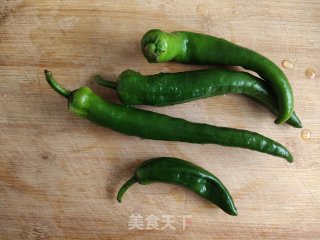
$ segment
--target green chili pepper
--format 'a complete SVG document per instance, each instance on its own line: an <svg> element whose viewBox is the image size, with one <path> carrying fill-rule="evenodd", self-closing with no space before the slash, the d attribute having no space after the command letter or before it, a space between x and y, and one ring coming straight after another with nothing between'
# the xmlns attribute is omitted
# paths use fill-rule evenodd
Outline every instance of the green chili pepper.
<svg viewBox="0 0 320 240"><path fill-rule="evenodd" d="M269 82L271 87L276 94L279 108L279 114L275 122L279 124L284 122L289 119L293 111L294 105L293 93L290 85L285 75L279 67L270 60L254 51L237 45L220 38L202 34L189 32L177 32L169 33L154 29L146 33L142 38L141 45L143 52L149 62L164 62L172 60L183 63L202 64L218 64L236 66L241 66L249 70L257 72L261 77Z"/></svg>
<svg viewBox="0 0 320 240"><path fill-rule="evenodd" d="M109 128L122 133L148 139L173 141L177 141L202 144L209 143L217 144L227 146L240 147L266 153L284 158L291 162L293 159L289 151L282 145L272 140L257 133L248 131L222 127L218 127L206 124L194 123L179 118L175 118L165 115L135 108L110 103L105 101L99 96L94 93L90 88L82 87L72 92L61 87L54 79L51 73L45 70L46 79L52 88L61 95L68 99L69 110L77 115L85 118L96 124Z"/></svg>
<svg viewBox="0 0 320 240"><path fill-rule="evenodd" d="M156 182L160 182L181 185L191 190L199 195L215 204L228 214L236 216L237 214L237 210L230 194L227 189L217 177L200 167L187 161L175 158L165 157L158 157L160 158L155 158L142 162L136 169L133 177L126 182L120 189L117 195L117 199L120 203L123 196L127 189L135 183L137 182L144 185Z"/></svg>
<svg viewBox="0 0 320 240"><path fill-rule="evenodd" d="M119 75L117 82L110 82L102 79L100 75L96 76L96 82L101 85L117 90L117 94L122 103L127 106L138 105L167 106L203 98L230 93L236 93L243 94L257 101L265 106L275 114L278 114L278 108L276 99L267 83L256 77L248 73L221 69L208 69L202 70L173 73L163 73L146 76L142 75L138 72L131 70L126 70ZM286 122L294 127L301 128L302 123L294 112Z"/></svg>

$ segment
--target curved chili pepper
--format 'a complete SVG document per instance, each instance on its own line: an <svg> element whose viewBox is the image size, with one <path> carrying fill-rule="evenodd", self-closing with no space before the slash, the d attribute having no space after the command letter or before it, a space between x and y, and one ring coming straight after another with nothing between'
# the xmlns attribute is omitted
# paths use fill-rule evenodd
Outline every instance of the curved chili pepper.
<svg viewBox="0 0 320 240"><path fill-rule="evenodd" d="M221 145L245 148L266 153L284 158L291 162L293 161L293 157L287 149L279 143L272 140L257 133L248 131L222 127L218 127L206 124L195 123L161 114L135 108L114 104L104 101L101 97L97 95L88 87L82 87L72 92L61 87L54 79L51 72L45 70L46 79L52 88L61 95L68 99L69 110L78 116L83 117L97 124L128 135L136 136L147 139L175 141L204 144L209 143L217 144Z"/></svg>
<svg viewBox="0 0 320 240"><path fill-rule="evenodd" d="M125 106L141 105L164 106L182 103L198 99L230 93L236 93L245 95L257 101L268 108L273 114L278 114L278 108L276 99L267 83L256 77L248 73L221 69L208 69L202 70L172 73L163 73L145 76L138 72L131 70L126 70L119 75L117 82L112 82L103 80L100 75L96 76L96 83L116 90L119 98ZM286 122L296 128L302 128L302 123L294 112Z"/></svg>
<svg viewBox="0 0 320 240"><path fill-rule="evenodd" d="M278 118L274 121L278 124L283 123L289 119L294 109L294 101L292 89L285 75L280 68L269 59L254 51L234 44L224 39L202 34L189 32L174 32L170 33L164 32L158 29L154 29L146 33L142 38L141 45L143 52L149 62L164 62L172 60L183 63L204 64L218 64L236 66L241 66L249 70L257 72L261 77L269 82L271 87L275 93L278 101L279 111Z"/></svg>
<svg viewBox="0 0 320 240"><path fill-rule="evenodd" d="M228 214L236 216L237 212L233 199L227 189L219 179L211 173L200 167L187 161L175 158L165 157L160 157L144 161L137 167L132 178L129 179L120 189L117 195L118 202L121 202L123 196L127 189L135 183L137 182L144 185L159 182L179 185L187 188L210 201L219 207Z"/></svg>

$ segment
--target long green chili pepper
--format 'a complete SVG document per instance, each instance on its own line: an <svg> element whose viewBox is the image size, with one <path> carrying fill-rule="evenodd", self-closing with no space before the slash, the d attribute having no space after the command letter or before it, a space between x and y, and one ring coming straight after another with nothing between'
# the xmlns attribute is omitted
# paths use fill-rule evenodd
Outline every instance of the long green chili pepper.
<svg viewBox="0 0 320 240"><path fill-rule="evenodd" d="M172 60L183 63L202 64L218 64L236 66L241 66L247 69L257 72L261 77L269 82L271 87L276 94L279 108L279 113L275 122L279 124L284 122L290 118L294 108L294 102L292 89L285 75L280 68L269 59L254 51L234 44L224 39L202 34L189 32L175 32L169 33L154 29L146 33L142 38L141 45L143 52L149 62L164 62Z"/></svg>
<svg viewBox="0 0 320 240"><path fill-rule="evenodd" d="M132 178L130 179L122 186L117 195L117 199L120 203L123 196L127 189L135 183L137 182L144 185L159 182L181 185L191 190L199 195L215 204L228 214L236 216L237 214L237 210L230 194L227 189L217 177L202 168L187 161L175 158L165 157L160 157L144 161L137 167Z"/></svg>
<svg viewBox="0 0 320 240"><path fill-rule="evenodd" d="M202 98L230 93L237 93L242 94L254 99L268 108L273 114L278 114L278 108L276 99L267 83L246 72L240 72L222 69L208 69L174 73L162 73L153 75L145 76L138 72L131 70L126 70L119 75L117 82L111 82L104 80L98 75L95 80L99 84L116 90L119 98L125 106L141 105L164 106L177 104ZM302 123L294 112L286 122L296 128L302 128Z"/></svg>
<svg viewBox="0 0 320 240"><path fill-rule="evenodd" d="M97 124L128 135L136 136L147 139L175 141L204 144L209 143L217 144L221 145L245 148L266 153L283 158L292 163L293 158L289 151L282 145L272 140L257 133L248 131L222 127L218 127L206 124L195 123L161 114L135 108L110 103L105 101L99 96L94 93L90 88L82 87L72 92L65 89L58 84L54 79L51 72L45 70L46 79L52 88L61 95L68 99L69 110L77 115L85 118Z"/></svg>

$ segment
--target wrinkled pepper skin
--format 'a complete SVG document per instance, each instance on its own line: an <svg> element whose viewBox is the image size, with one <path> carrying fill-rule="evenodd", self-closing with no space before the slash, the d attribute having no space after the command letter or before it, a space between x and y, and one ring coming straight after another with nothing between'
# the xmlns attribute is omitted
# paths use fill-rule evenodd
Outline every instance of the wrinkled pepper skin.
<svg viewBox="0 0 320 240"><path fill-rule="evenodd" d="M217 144L225 146L246 148L284 158L289 162L293 162L293 157L287 149L279 143L257 133L248 131L222 127L218 127L206 124L196 123L190 122L183 119L171 117L166 115L110 103L105 101L99 96L94 93L90 88L82 87L72 92L65 89L58 84L54 79L50 71L45 71L46 78L50 86L61 95L68 99L69 110L78 116L83 117L97 124L128 135L136 136L147 139L188 142L193 143L204 144L208 143Z"/></svg>
<svg viewBox="0 0 320 240"><path fill-rule="evenodd" d="M269 59L254 51L232 43L224 39L203 34L179 31L170 33L164 32L158 29L154 29L146 33L143 37L141 43L142 51L149 62L164 62L173 60L181 63L202 64L216 64L234 66L241 66L246 69L254 71L262 78L268 81L277 98L279 109L279 113L275 122L279 124L283 123L289 119L294 109L294 99L292 90L288 80L280 68Z"/></svg>
<svg viewBox="0 0 320 240"><path fill-rule="evenodd" d="M277 116L278 112L278 104L275 97L267 83L246 72L240 72L222 69L208 69L202 70L172 73L161 73L153 75L149 75L145 76L138 72L131 70L126 70L119 75L117 82L110 82L102 79L100 75L96 76L96 82L101 85L111 88L116 89L119 98L123 104L127 106L140 105L163 106L178 104L198 99L232 93L242 94L255 100L266 107ZM295 128L302 128L302 123L294 112L286 122Z"/></svg>
<svg viewBox="0 0 320 240"><path fill-rule="evenodd" d="M237 211L233 199L227 189L219 179L211 173L200 167L187 161L175 158L167 157L158 157L160 158L155 158L142 162L136 169L133 177L126 182L120 189L117 196L117 200L121 202L123 195L130 186L137 182L144 185L159 182L179 185L189 189L218 206L225 212L236 217Z"/></svg>

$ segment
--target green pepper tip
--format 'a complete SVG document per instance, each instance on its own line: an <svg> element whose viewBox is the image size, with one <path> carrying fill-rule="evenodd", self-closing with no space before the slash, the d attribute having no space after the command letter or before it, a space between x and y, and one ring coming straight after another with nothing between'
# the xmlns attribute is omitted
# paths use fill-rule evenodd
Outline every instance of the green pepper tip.
<svg viewBox="0 0 320 240"><path fill-rule="evenodd" d="M117 200L120 204L122 200L122 198L124 194L130 186L131 186L138 181L135 179L137 178L133 177L129 179L120 189L117 195Z"/></svg>
<svg viewBox="0 0 320 240"><path fill-rule="evenodd" d="M296 122L294 126L294 127L299 128L303 128L303 125L300 119L296 116Z"/></svg>
<svg viewBox="0 0 320 240"><path fill-rule="evenodd" d="M281 122L278 118L274 120L274 123L278 125L282 124L282 120Z"/></svg>
<svg viewBox="0 0 320 240"><path fill-rule="evenodd" d="M221 206L219 207L228 214L233 216L237 216L238 214L237 208L236 207L232 198L231 197L227 200L228 202L228 207L222 208Z"/></svg>
<svg viewBox="0 0 320 240"><path fill-rule="evenodd" d="M52 73L49 70L45 69L44 71L45 77L49 85L58 93L62 96L66 98L69 98L72 92L64 88L56 82L56 81L53 77Z"/></svg>
<svg viewBox="0 0 320 240"><path fill-rule="evenodd" d="M228 212L229 215L236 216L238 215L238 212L235 206L232 210L233 211Z"/></svg>
<svg viewBox="0 0 320 240"><path fill-rule="evenodd" d="M95 82L100 85L116 90L117 88L117 83L115 82L108 81L103 79L100 75L96 75L95 78Z"/></svg>

